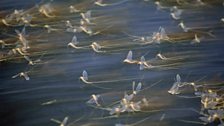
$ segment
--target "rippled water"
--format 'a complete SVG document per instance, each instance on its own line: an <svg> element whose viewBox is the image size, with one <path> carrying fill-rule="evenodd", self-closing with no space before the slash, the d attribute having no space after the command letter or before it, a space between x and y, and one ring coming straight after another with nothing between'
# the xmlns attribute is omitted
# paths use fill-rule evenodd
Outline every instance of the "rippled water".
<svg viewBox="0 0 224 126"><path fill-rule="evenodd" d="M199 111L201 106L199 98L186 98L174 96L167 93L174 81L175 74L180 74L183 80L189 82L196 81L201 84L210 84L223 82L224 60L223 50L224 32L224 25L219 21L224 15L224 8L221 4L215 5L211 4L205 7L186 7L183 13L183 21L190 27L198 27L211 30L215 37L202 33L203 37L200 44L189 44L193 38L192 34L184 34L182 30L177 26L179 21L172 20L169 14L169 10L157 10L153 1L131 0L114 6L102 7L91 5L92 1L71 0L64 2L58 0L52 2L56 10L58 17L51 19L41 16L35 20L40 24L48 24L54 28L59 30L48 33L46 29L37 27L26 27L26 32L29 36L32 55L31 59L37 59L41 57L41 63L33 66L27 65L27 61L20 57L3 61L0 62L0 98L1 102L0 107L0 125L15 126L51 126L60 125L50 119L63 120L65 116L69 116L68 125L81 126L105 126L114 125L117 123L130 124L143 120L137 125L146 126L178 126L182 125L191 126L200 124L187 123L180 120L187 120L200 122L198 113L192 110ZM117 101L123 97L124 91L132 91L132 81L143 82L143 90L136 99L143 97L149 99L149 106L142 112L134 112L121 114L119 117L111 117L106 111L91 107L86 104L92 94L100 94L105 104L110 104ZM92 49L78 50L66 47L69 41L70 43L74 33L65 32L65 21L69 20L74 24L79 24L80 17L78 13L70 14L68 9L69 5L76 5L81 8L83 12L91 9L96 22L99 24L93 30L103 30L103 32L94 36L90 36L83 33L75 33L81 45L88 45L95 41L104 47L105 53L96 53ZM160 61L159 64L167 64L171 66L176 63L175 69L160 69L144 70L140 71L138 65L128 64L123 63L129 50L133 50L133 59L139 59L143 54L146 60L155 59L155 55L160 52L168 57L182 59L168 62L168 63ZM190 36L185 39L171 43L166 42L159 44L140 45L138 42L134 42L127 34L139 36L148 36L157 31L160 26L164 27L168 35L180 37ZM6 14L13 12L14 9L22 9L26 10L35 6L40 1L10 0L2 0L0 3L1 16L3 19ZM15 27L7 27L1 24L1 39L9 39L9 41L16 41L16 38L9 35L16 35L14 29L22 30L23 26ZM103 89L83 83L79 78L84 70L88 71L90 81L110 81L108 82L96 84L96 86L110 89ZM17 78L13 79L10 77L22 71L29 71L30 80L27 81L22 78ZM183 95L189 96L193 96L193 91L189 88ZM0 50L2 54L8 51L8 48ZM146 88L155 83L157 84L151 88ZM165 115L164 119L160 121L162 115ZM114 0L108 2L118 2ZM172 1L167 3L172 5Z"/></svg>

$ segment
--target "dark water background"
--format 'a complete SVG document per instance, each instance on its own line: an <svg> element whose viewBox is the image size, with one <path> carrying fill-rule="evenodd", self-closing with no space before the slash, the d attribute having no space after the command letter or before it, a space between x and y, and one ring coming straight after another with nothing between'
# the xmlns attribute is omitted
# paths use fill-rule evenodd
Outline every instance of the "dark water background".
<svg viewBox="0 0 224 126"><path fill-rule="evenodd" d="M191 82L204 78L197 83L204 84L210 84L223 81L224 61L223 48L224 34L224 26L219 20L224 16L223 5L213 5L201 8L193 7L186 9L183 13L183 19L187 26L192 27L208 27L212 30L215 37L205 36L199 44L190 44L190 40L173 43L166 43L147 45L138 45L122 31L124 31L132 35L143 36L149 36L161 26L165 28L168 34L176 34L184 32L177 26L179 22L172 20L167 10L157 10L155 5L152 1L146 2L139 0L132 0L115 6L107 7L102 7L83 5L84 8L93 10L93 16L100 18L96 21L102 22L97 28L104 28L112 24L113 27L99 35L93 36L89 36L83 33L76 33L81 45L87 45L94 41L96 41L107 47L113 46L107 50L109 53L98 54L90 49L86 50L76 50L67 47L67 43L71 41L74 33L62 32L55 32L47 33L45 29L27 27L27 33L31 36L37 36L46 41L40 42L31 39L31 48L34 47L46 53L42 58L43 63L33 66L29 66L25 60L12 60L0 62L0 126L54 126L58 124L50 120L52 118L62 121L67 115L69 118L69 125L80 126L102 125L105 126L114 125L117 123L130 124L151 116L150 118L138 125L144 126L178 126L182 125L191 126L200 124L184 123L179 120L201 121L197 118L201 115L189 109L190 107L200 111L200 99L197 98L187 99L168 94L167 92L172 85L176 74L180 74L183 80ZM157 85L140 93L140 97L145 97L149 99L151 106L148 110L162 110L157 112L147 112L125 113L116 118L100 118L109 116L108 112L90 107L85 102L90 98L91 94L101 94L105 102L111 103L122 98L124 92L132 89L132 80L143 83L143 89L158 81ZM164 70L146 70L140 71L138 65L123 64L123 62L129 50L132 50L134 59L138 59L144 54L146 59L153 59L158 52L173 57L185 57L178 69ZM0 10L5 13L9 13L16 9L27 9L32 7L40 1L14 0L0 0ZM64 28L64 22L68 19L78 24L80 18L79 14L70 14L66 12L58 19L43 22L57 28ZM101 89L85 84L79 80L83 70L87 70L89 74L90 80L97 81L119 80L115 82L99 84L96 85L111 88L110 90ZM51 2L59 8L59 11L66 11L66 7L80 3L80 1L71 0L64 2L58 0ZM27 81L22 78L11 79L13 75L26 70L30 71L29 75L31 79ZM1 33L6 33L15 35L14 29L22 29L22 27L6 27L1 24ZM42 104L52 100L56 100L54 104L46 105ZM192 96L192 89L189 88L185 95ZM165 113L166 115L163 121L159 121L161 116ZM8 38L4 34L0 38ZM34 59L40 56L33 56ZM78 119L81 119L76 122L72 122Z"/></svg>

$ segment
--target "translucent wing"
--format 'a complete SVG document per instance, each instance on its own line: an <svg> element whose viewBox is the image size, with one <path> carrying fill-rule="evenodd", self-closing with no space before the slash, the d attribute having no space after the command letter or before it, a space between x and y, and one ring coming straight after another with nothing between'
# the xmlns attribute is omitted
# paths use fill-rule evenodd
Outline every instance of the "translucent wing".
<svg viewBox="0 0 224 126"><path fill-rule="evenodd" d="M208 113L211 115L217 114L217 111L215 110L208 110Z"/></svg>
<svg viewBox="0 0 224 126"><path fill-rule="evenodd" d="M176 83L176 81L170 89L169 89L168 93L172 94L172 95L176 94L180 94L180 93L178 85L180 83Z"/></svg>
<svg viewBox="0 0 224 126"><path fill-rule="evenodd" d="M136 88L136 92L139 92L140 91L142 87L142 83L140 82L139 82Z"/></svg>
<svg viewBox="0 0 224 126"><path fill-rule="evenodd" d="M32 61L28 56L24 56L24 57L28 62L32 62Z"/></svg>
<svg viewBox="0 0 224 126"><path fill-rule="evenodd" d="M171 10L175 15L179 17L181 14L182 14L183 10L177 8L177 6L173 6L171 9Z"/></svg>
<svg viewBox="0 0 224 126"><path fill-rule="evenodd" d="M76 44L80 43L77 41L77 37L74 35L72 39L72 43Z"/></svg>
<svg viewBox="0 0 224 126"><path fill-rule="evenodd" d="M21 34L20 31L19 32L16 28L15 31L17 34L17 35Z"/></svg>
<svg viewBox="0 0 224 126"><path fill-rule="evenodd" d="M66 31L69 32L73 32L73 33L77 32L77 29L75 28L67 28Z"/></svg>
<svg viewBox="0 0 224 126"><path fill-rule="evenodd" d="M99 95L96 95L97 98L101 97L101 95L97 94Z"/></svg>
<svg viewBox="0 0 224 126"><path fill-rule="evenodd" d="M22 35L26 35L26 30L24 26L21 32Z"/></svg>
<svg viewBox="0 0 224 126"><path fill-rule="evenodd" d="M139 69L142 70L145 68L144 64L141 63Z"/></svg>
<svg viewBox="0 0 224 126"><path fill-rule="evenodd" d="M143 98L142 101L145 106L148 106L149 105L149 101L145 98Z"/></svg>
<svg viewBox="0 0 224 126"><path fill-rule="evenodd" d="M82 74L82 75L84 79L84 80L88 80L88 74L85 69Z"/></svg>
<svg viewBox="0 0 224 126"><path fill-rule="evenodd" d="M86 103L91 104L95 103L94 99L92 97L91 99L86 102Z"/></svg>
<svg viewBox="0 0 224 126"><path fill-rule="evenodd" d="M160 118L160 121L163 121L165 117L166 114L164 112Z"/></svg>
<svg viewBox="0 0 224 126"><path fill-rule="evenodd" d="M203 121L208 123L209 122L210 122L208 118L209 117L199 117L199 119Z"/></svg>
<svg viewBox="0 0 224 126"><path fill-rule="evenodd" d="M140 59L143 64L145 61L145 57L143 56L141 56L141 59Z"/></svg>
<svg viewBox="0 0 224 126"><path fill-rule="evenodd" d="M91 18L91 10L87 11L85 14L85 18L89 18L87 19Z"/></svg>
<svg viewBox="0 0 224 126"><path fill-rule="evenodd" d="M66 126L68 119L68 117L65 117L60 126Z"/></svg>
<svg viewBox="0 0 224 126"><path fill-rule="evenodd" d="M152 39L156 36L157 32L153 32L152 37Z"/></svg>
<svg viewBox="0 0 224 126"><path fill-rule="evenodd" d="M86 102L90 104L95 104L99 106L101 105L98 103L98 98L99 100L100 95L97 95L93 94L91 99L88 101Z"/></svg>
<svg viewBox="0 0 224 126"><path fill-rule="evenodd" d="M96 105L99 97L99 95L97 95L93 94L91 97L91 99L87 101L88 104L92 104L96 103Z"/></svg>
<svg viewBox="0 0 224 126"><path fill-rule="evenodd" d="M213 101L207 105L207 108L215 108L217 106L218 102ZM215 114L217 114L216 112Z"/></svg>
<svg viewBox="0 0 224 126"><path fill-rule="evenodd" d="M178 9L173 13L178 17L180 17L183 11L183 10Z"/></svg>
<svg viewBox="0 0 224 126"><path fill-rule="evenodd" d="M158 32L160 33L162 28L160 25Z"/></svg>
<svg viewBox="0 0 224 126"><path fill-rule="evenodd" d="M116 108L113 108L111 109L109 114L112 115L116 113Z"/></svg>
<svg viewBox="0 0 224 126"><path fill-rule="evenodd" d="M26 80L30 80L30 79L27 73L23 73L23 75L25 79Z"/></svg>
<svg viewBox="0 0 224 126"><path fill-rule="evenodd" d="M167 39L168 37L166 33L164 28L161 27L160 32L161 38L163 39Z"/></svg>
<svg viewBox="0 0 224 126"><path fill-rule="evenodd" d="M181 78L179 74L177 74L176 77L176 82L180 83L181 82Z"/></svg>
<svg viewBox="0 0 224 126"><path fill-rule="evenodd" d="M98 98L101 96L99 95L95 95L93 94L92 96L95 101L98 101Z"/></svg>
<svg viewBox="0 0 224 126"><path fill-rule="evenodd" d="M148 36L146 37L145 38L147 42L152 42L152 37L150 36L151 37Z"/></svg>
<svg viewBox="0 0 224 126"><path fill-rule="evenodd" d="M216 110L218 115L218 116L223 117L224 113L224 110L222 109L218 109L220 110ZM223 121L223 123L224 123L224 122Z"/></svg>
<svg viewBox="0 0 224 126"><path fill-rule="evenodd" d="M93 35L94 34L91 28L89 27L84 28L86 29L86 33L90 35Z"/></svg>
<svg viewBox="0 0 224 126"><path fill-rule="evenodd" d="M53 9L50 3L49 3L45 5L45 8L46 12L50 13L54 10Z"/></svg>
<svg viewBox="0 0 224 126"><path fill-rule="evenodd" d="M133 99L134 95L132 94L129 95L125 92L124 100L125 98L127 101L131 101Z"/></svg>
<svg viewBox="0 0 224 126"><path fill-rule="evenodd" d="M119 107L119 112L124 112L128 110L129 109L127 104L123 104L121 107L120 109Z"/></svg>
<svg viewBox="0 0 224 126"><path fill-rule="evenodd" d="M180 18L180 16L173 12L169 14L171 15L171 17L176 20L179 20Z"/></svg>
<svg viewBox="0 0 224 126"><path fill-rule="evenodd" d="M135 81L133 81L132 84L132 90L134 93L135 89Z"/></svg>
<svg viewBox="0 0 224 126"><path fill-rule="evenodd" d="M127 57L126 58L126 59L131 60L132 60L132 53L131 49L128 53Z"/></svg>

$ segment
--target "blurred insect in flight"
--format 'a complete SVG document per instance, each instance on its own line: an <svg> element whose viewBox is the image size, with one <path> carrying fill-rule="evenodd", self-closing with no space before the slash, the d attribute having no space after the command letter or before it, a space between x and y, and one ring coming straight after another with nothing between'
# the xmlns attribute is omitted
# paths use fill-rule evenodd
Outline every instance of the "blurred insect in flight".
<svg viewBox="0 0 224 126"><path fill-rule="evenodd" d="M28 81L29 79L30 81L30 78L27 73L29 72L21 72L13 76L11 77L13 78L22 77L26 78L24 79Z"/></svg>

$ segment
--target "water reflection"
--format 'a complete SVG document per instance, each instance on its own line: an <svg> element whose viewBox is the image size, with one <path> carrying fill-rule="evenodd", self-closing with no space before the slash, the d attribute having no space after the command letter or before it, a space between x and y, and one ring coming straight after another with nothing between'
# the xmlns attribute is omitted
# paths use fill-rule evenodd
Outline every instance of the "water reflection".
<svg viewBox="0 0 224 126"><path fill-rule="evenodd" d="M212 1L204 0L169 0L165 1L131 0L95 0L70 0L65 2L57 0L27 1L2 0L0 4L1 31L0 40L0 68L1 72L0 77L1 84L0 88L1 110L1 125L15 125L28 126L33 125L62 126L117 125L115 126L156 125L168 126L173 125L217 125L223 123L223 50L223 10L223 1L217 0Z"/></svg>

